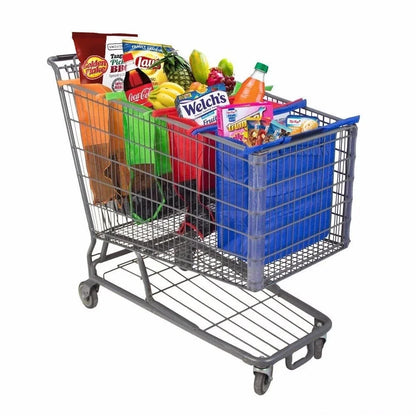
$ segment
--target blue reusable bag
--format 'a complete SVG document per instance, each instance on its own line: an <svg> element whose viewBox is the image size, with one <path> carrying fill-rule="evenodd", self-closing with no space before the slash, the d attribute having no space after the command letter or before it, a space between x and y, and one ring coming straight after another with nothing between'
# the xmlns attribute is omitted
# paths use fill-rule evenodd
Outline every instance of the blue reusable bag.
<svg viewBox="0 0 416 416"><path fill-rule="evenodd" d="M223 142L217 142L216 165L217 178L216 189L216 217L218 236L218 247L250 263L259 262L264 265L300 250L325 238L330 231L335 155L336 132L330 132L342 126L357 123L360 117L354 117L324 126L309 132L297 135L293 144L279 149L274 143L240 150ZM312 140L304 140L310 136Z"/></svg>

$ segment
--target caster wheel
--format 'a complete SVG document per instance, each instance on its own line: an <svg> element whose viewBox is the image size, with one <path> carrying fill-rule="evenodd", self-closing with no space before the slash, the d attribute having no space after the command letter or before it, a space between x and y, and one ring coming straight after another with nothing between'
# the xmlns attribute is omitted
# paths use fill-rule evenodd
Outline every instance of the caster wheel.
<svg viewBox="0 0 416 416"><path fill-rule="evenodd" d="M79 285L78 290L80 298L85 307L91 309L97 306L98 300L98 294L97 294L99 286L97 285L90 286L84 282L81 282Z"/></svg>
<svg viewBox="0 0 416 416"><path fill-rule="evenodd" d="M193 267L194 255L196 251L195 244L193 240L197 240L198 236L193 230L183 234L188 238L183 240L180 245L176 246L174 250L175 259L175 263L182 271L192 270Z"/></svg>
<svg viewBox="0 0 416 416"><path fill-rule="evenodd" d="M261 395L265 394L267 391L271 383L271 379L267 374L255 372L254 385L254 389L256 394Z"/></svg>
<svg viewBox="0 0 416 416"><path fill-rule="evenodd" d="M187 245L185 245L176 250L175 248L175 264L183 271L185 271L192 270L194 251L192 247Z"/></svg>
<svg viewBox="0 0 416 416"><path fill-rule="evenodd" d="M316 359L320 359L322 356L322 352L326 339L324 338L319 338L314 341L314 358Z"/></svg>

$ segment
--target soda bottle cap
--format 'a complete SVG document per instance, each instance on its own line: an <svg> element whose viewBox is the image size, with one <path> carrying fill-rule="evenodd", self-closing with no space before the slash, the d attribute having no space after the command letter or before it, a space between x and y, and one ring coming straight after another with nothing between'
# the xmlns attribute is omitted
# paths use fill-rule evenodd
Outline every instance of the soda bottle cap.
<svg viewBox="0 0 416 416"><path fill-rule="evenodd" d="M133 58L133 54L131 53L125 53L123 56L123 61L126 62L131 61L135 58Z"/></svg>
<svg viewBox="0 0 416 416"><path fill-rule="evenodd" d="M257 62L255 66L255 69L258 70L263 71L261 72L267 73L268 69L268 66L262 63L258 62Z"/></svg>

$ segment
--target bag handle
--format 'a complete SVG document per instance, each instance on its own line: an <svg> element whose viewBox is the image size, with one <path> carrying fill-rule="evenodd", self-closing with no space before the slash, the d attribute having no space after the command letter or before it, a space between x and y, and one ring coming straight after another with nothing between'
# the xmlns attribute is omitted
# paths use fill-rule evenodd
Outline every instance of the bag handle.
<svg viewBox="0 0 416 416"><path fill-rule="evenodd" d="M352 125L358 123L360 119L359 115L351 117L344 119L342 119L330 124L328 124L322 127L322 131L332 130L348 125Z"/></svg>
<svg viewBox="0 0 416 416"><path fill-rule="evenodd" d="M298 99L289 103L273 109L273 115L276 115L288 112L297 109L302 108L307 106L307 100L305 99Z"/></svg>
<svg viewBox="0 0 416 416"><path fill-rule="evenodd" d="M213 124L211 124L199 127L196 127L192 129L191 134L194 136L198 135L198 134L211 132L215 134L217 134L217 124L215 123Z"/></svg>

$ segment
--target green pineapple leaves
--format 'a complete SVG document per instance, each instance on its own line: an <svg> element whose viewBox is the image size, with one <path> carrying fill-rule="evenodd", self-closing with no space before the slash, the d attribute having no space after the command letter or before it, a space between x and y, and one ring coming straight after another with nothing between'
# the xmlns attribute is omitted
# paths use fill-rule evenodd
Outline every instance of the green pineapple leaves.
<svg viewBox="0 0 416 416"><path fill-rule="evenodd" d="M170 68L168 68L172 71L175 71L177 69L186 68L190 67L190 66L186 60L182 57L177 54L177 51L168 52L164 46L162 44L162 49L164 56L164 57L150 65L149 68L150 69L163 63L167 64Z"/></svg>

